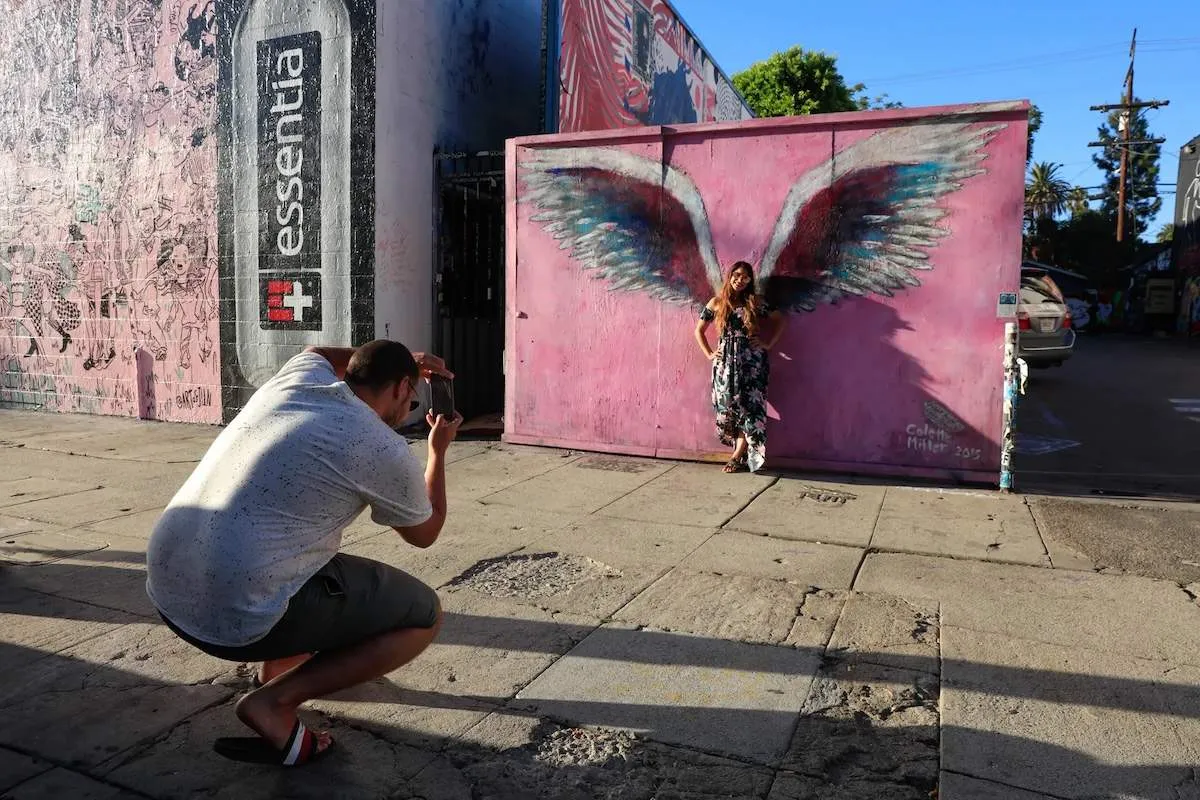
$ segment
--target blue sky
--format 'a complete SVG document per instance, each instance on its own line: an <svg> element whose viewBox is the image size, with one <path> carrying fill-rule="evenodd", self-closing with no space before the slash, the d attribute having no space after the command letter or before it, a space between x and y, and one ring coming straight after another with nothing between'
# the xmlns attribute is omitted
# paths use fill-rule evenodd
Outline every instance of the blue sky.
<svg viewBox="0 0 1200 800"><path fill-rule="evenodd" d="M1034 146L1034 160L1063 163L1062 176L1078 186L1099 186L1102 174L1091 164L1092 142L1104 115L1089 110L1089 105L1119 102L1128 61L1128 43L1134 27L1139 28L1134 93L1145 99L1169 99L1169 107L1146 112L1152 133L1165 139L1159 180L1173 184L1159 190L1171 191L1177 177L1179 147L1200 133L1200 12L1194 0L1014 0L999 4L929 0L901 3L871 0L813 3L802 0L673 0L674 6L728 75L795 44L837 56L839 69L849 84L864 82L871 97L884 93L908 107L991 100L1028 99L1040 107L1045 117ZM1175 195L1163 193L1163 207L1148 236L1173 218Z"/></svg>

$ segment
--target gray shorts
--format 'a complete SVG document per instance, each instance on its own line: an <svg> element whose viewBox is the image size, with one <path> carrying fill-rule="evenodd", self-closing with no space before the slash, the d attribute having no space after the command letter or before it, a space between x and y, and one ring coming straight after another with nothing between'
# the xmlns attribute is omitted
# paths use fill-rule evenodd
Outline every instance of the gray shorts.
<svg viewBox="0 0 1200 800"><path fill-rule="evenodd" d="M215 645L200 641L179 630L164 616L166 625L181 638L209 655L228 661L263 661L344 648L393 630L409 628L431 628L436 622L440 608L436 593L421 581L396 568L365 558L339 553L304 584L290 600L286 612L265 637L249 644L235 647Z"/></svg>

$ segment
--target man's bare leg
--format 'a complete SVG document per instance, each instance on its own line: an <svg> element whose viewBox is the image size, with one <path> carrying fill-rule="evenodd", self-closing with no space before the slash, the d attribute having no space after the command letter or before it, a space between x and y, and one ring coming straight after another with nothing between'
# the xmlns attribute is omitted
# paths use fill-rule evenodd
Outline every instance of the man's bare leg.
<svg viewBox="0 0 1200 800"><path fill-rule="evenodd" d="M278 748L285 746L295 724L298 707L303 703L380 677L406 664L426 649L440 631L441 611L432 629L410 628L391 631L347 648L319 653L262 687L244 696L237 705L236 712L240 720ZM329 746L330 738L326 732L318 734L318 750Z"/></svg>
<svg viewBox="0 0 1200 800"><path fill-rule="evenodd" d="M258 677L261 684L265 684L303 663L311 658L313 654L307 653L280 659L276 659L263 662Z"/></svg>

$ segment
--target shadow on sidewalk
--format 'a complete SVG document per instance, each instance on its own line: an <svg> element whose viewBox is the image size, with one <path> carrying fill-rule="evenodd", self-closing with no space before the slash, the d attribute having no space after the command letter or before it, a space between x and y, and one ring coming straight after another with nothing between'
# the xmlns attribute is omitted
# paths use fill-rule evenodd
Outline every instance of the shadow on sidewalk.
<svg viewBox="0 0 1200 800"><path fill-rule="evenodd" d="M769 645L729 645L723 640L606 626L600 629L624 662L647 667L711 667L764 674L776 670L766 652L783 649L809 656L818 680L778 710L559 699L528 701L507 694L410 688L380 680L316 704L339 740L339 751L320 763L294 773L230 763L211 753L211 738L242 733L232 713L232 699L249 688L246 670L195 653L156 621L81 603L55 603L26 585L24 571L54 572L54 563L31 567L0 567L0 609L24 644L0 644L0 662L9 677L0 693L0 745L154 797L190 797L202 791L237 797L375 796L445 798L485 796L662 798L731 796L771 798L834 797L928 797L941 768L970 770L1062 796L1074 796L1085 787L1135 793L1197 785L1193 764L1105 764L1075 750L1020 736L957 725L905 724L905 702L879 705L880 688L937 716L937 675L954 675L954 690L999 716L1009 700L1122 711L1184 721L1200 719L1200 688L1166 681L1101 676L886 653L828 653L822 648L780 648ZM502 661L514 651L558 658L598 631L597 626L447 612L439 645L469 652L458 683L467 687L483 662L466 648L494 649ZM780 758L753 762L658 741L657 730L754 731L791 730L791 743ZM99 551L96 569L131 582L141 575L134 569L100 566L134 554ZM111 626L84 642L73 641L60 630L74 621ZM394 675L425 687L439 680L424 673L420 659ZM1053 731L1070 741L1091 742L1101 732ZM578 727L637 728L648 739ZM1154 753L1156 731L1147 727L1144 753ZM40 620L57 624L58 634L38 634ZM863 668L862 685L845 677L848 668Z"/></svg>

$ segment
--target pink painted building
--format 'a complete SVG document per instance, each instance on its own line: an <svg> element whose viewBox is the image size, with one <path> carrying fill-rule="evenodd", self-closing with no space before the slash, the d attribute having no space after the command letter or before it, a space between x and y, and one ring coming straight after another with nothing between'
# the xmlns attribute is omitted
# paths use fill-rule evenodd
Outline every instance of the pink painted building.
<svg viewBox="0 0 1200 800"><path fill-rule="evenodd" d="M710 397L710 367L691 336L700 308L718 289L726 267L740 258L755 264L760 284L789 317L787 332L771 355L767 453L768 465L993 481L999 469L1002 399L1003 294L1016 291L1019 280L1027 108L1024 101L533 137L508 142L508 195L505 437L507 441L661 457L712 460L728 457L717 440Z"/></svg>
<svg viewBox="0 0 1200 800"><path fill-rule="evenodd" d="M546 0L544 18L547 35L546 82L546 130L566 133L654 125L752 119L753 114L719 66L668 0Z"/></svg>

